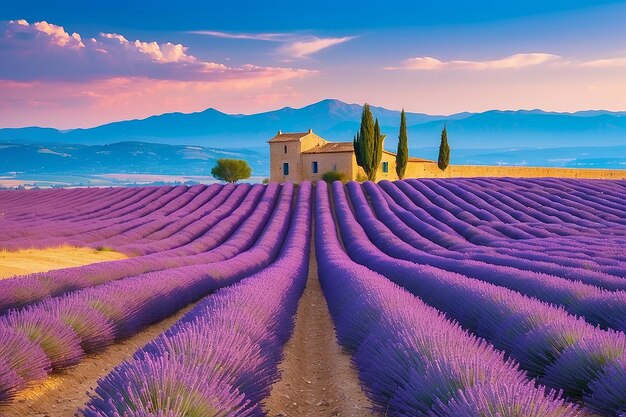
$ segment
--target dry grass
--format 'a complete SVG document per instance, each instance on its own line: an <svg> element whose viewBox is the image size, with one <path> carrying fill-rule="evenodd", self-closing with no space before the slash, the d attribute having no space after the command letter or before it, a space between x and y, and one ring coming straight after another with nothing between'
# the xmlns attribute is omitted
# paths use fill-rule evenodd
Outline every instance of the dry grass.
<svg viewBox="0 0 626 417"><path fill-rule="evenodd" d="M30 249L15 251L0 251L0 279L18 275L84 265L98 262L123 259L127 258L126 255L110 250L97 250L90 248L81 248L66 246L42 249Z"/></svg>

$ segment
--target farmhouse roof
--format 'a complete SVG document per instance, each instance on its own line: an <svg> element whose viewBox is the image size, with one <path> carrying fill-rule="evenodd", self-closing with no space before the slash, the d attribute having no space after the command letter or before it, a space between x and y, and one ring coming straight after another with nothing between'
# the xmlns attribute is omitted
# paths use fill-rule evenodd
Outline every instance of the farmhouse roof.
<svg viewBox="0 0 626 417"><path fill-rule="evenodd" d="M312 154L329 153L350 152L354 152L353 142L329 142L322 145L319 145L307 150L306 150L301 153L306 154Z"/></svg>
<svg viewBox="0 0 626 417"><path fill-rule="evenodd" d="M308 132L284 133L279 130L277 134L273 138L268 141L268 143L284 142L288 142L299 141L303 138L313 133L312 129L309 129Z"/></svg>

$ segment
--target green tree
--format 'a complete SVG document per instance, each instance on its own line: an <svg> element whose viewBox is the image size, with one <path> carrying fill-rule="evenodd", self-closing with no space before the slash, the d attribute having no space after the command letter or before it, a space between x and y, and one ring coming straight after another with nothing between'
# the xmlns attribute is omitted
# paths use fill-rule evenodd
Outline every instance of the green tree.
<svg viewBox="0 0 626 417"><path fill-rule="evenodd" d="M397 151L396 156L396 172L399 179L403 179L405 174L408 161L408 138L407 133L406 118L404 108L401 113L400 130L398 139L399 139Z"/></svg>
<svg viewBox="0 0 626 417"><path fill-rule="evenodd" d="M370 106L366 103L363 108L360 129L356 134L353 142L357 164L362 167L370 180L374 181L376 177L376 173L382 157L382 153L383 143L385 136L381 135L378 120L374 121Z"/></svg>
<svg viewBox="0 0 626 417"><path fill-rule="evenodd" d="M234 183L240 180L250 178L252 170L251 169L245 160L229 159L221 158L223 159L218 159L216 164L211 171L212 176L219 180L231 183Z"/></svg>
<svg viewBox="0 0 626 417"><path fill-rule="evenodd" d="M329 172L325 172L322 176L322 180L330 184L331 183L335 181L337 181L346 182L347 178L346 174L341 172L335 171L327 171Z"/></svg>
<svg viewBox="0 0 626 417"><path fill-rule="evenodd" d="M442 130L441 137L441 141L439 149L438 163L438 167L443 171L448 167L450 160L450 148L448 142L447 132L447 128L444 124L444 129Z"/></svg>

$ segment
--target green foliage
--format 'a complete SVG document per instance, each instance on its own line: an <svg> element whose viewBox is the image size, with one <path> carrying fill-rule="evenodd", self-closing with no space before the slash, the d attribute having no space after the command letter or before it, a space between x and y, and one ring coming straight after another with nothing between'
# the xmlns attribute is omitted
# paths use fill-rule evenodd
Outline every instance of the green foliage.
<svg viewBox="0 0 626 417"><path fill-rule="evenodd" d="M336 171L327 171L329 172L325 172L322 176L322 180L323 180L328 183L333 183L331 182L338 181L345 182L347 181L347 177L345 173L340 172Z"/></svg>
<svg viewBox="0 0 626 417"><path fill-rule="evenodd" d="M265 178L262 180L262 184L269 184L270 180L269 178Z"/></svg>
<svg viewBox="0 0 626 417"><path fill-rule="evenodd" d="M223 159L218 159L216 165L212 168L211 173L216 179L230 183L234 183L240 180L250 178L252 170L244 160L221 158Z"/></svg>
<svg viewBox="0 0 626 417"><path fill-rule="evenodd" d="M382 157L383 143L385 136L381 135L378 120L374 121L370 106L366 103L363 108L360 129L356 134L354 140L354 146L357 164L362 167L370 180L375 181L376 173Z"/></svg>
<svg viewBox="0 0 626 417"><path fill-rule="evenodd" d="M438 163L438 167L443 171L448 167L450 160L450 148L448 143L447 130L446 126L444 124L444 128L441 135L441 141L439 151Z"/></svg>
<svg viewBox="0 0 626 417"><path fill-rule="evenodd" d="M357 132L353 140L353 146L355 154L356 160L358 166L363 166L362 147L362 142L360 134L360 130L359 132Z"/></svg>
<svg viewBox="0 0 626 417"><path fill-rule="evenodd" d="M356 180L357 182L361 182L361 183L368 180L368 177L364 174L362 174L359 170L357 173Z"/></svg>
<svg viewBox="0 0 626 417"><path fill-rule="evenodd" d="M396 172L399 179L403 179L405 174L408 161L408 139L405 113L403 108L401 116L398 146L396 156Z"/></svg>

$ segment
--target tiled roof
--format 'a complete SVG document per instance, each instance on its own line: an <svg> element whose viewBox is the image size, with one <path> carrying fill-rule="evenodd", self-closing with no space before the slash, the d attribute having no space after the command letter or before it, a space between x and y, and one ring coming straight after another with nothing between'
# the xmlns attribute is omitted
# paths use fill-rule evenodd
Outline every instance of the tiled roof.
<svg viewBox="0 0 626 417"><path fill-rule="evenodd" d="M304 154L334 153L343 152L354 152L353 142L330 142L319 146L317 146L302 152Z"/></svg>
<svg viewBox="0 0 626 417"><path fill-rule="evenodd" d="M307 132L291 133L283 133L279 131L279 133L267 142L269 143L282 142L286 142L297 141L311 133L313 133L311 131Z"/></svg>

